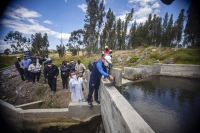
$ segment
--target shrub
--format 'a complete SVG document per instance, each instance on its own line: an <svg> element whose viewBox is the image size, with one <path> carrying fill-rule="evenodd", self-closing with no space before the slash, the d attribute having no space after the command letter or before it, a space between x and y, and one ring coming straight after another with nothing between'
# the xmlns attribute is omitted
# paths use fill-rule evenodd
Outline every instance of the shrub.
<svg viewBox="0 0 200 133"><path fill-rule="evenodd" d="M41 85L35 92L36 94L39 98L43 97L45 93L47 88L45 86Z"/></svg>
<svg viewBox="0 0 200 133"><path fill-rule="evenodd" d="M139 58L138 56L133 56L129 61L129 63L133 63L137 61Z"/></svg>

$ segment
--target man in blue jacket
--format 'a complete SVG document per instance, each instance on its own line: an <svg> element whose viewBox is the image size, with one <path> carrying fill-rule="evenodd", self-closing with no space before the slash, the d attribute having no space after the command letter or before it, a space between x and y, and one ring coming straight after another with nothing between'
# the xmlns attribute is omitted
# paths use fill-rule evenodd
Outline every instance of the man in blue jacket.
<svg viewBox="0 0 200 133"><path fill-rule="evenodd" d="M100 103L100 101L98 99L98 92L99 88L102 75L104 76L104 81L108 81L107 80L106 78L108 77L112 80L113 80L113 76L108 74L108 70L107 68L110 62L110 64L112 64L111 59L111 57L107 55L105 57L101 57L103 58L99 60L94 64L90 77L89 88L89 92L87 100L88 100L88 105L92 107L93 105L91 101L92 95L94 90L95 90L95 94L94 96L95 100L99 105Z"/></svg>
<svg viewBox="0 0 200 133"><path fill-rule="evenodd" d="M28 68L32 61L32 60L27 57L27 55L24 55L24 59L20 62L20 64L24 71L25 76L28 81L26 82L30 82L32 78L31 74L32 73L28 71Z"/></svg>

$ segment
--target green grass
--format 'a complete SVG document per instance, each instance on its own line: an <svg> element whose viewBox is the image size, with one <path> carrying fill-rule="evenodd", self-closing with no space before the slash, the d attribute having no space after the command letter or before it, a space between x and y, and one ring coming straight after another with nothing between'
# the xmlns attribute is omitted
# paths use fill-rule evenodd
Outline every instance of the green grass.
<svg viewBox="0 0 200 133"><path fill-rule="evenodd" d="M182 49L178 51L177 52L174 56L173 58L174 58L176 64L191 64L200 65L200 50L196 49Z"/></svg>
<svg viewBox="0 0 200 133"><path fill-rule="evenodd" d="M129 63L133 63L137 61L139 58L138 56L133 56L129 61Z"/></svg>
<svg viewBox="0 0 200 133"><path fill-rule="evenodd" d="M38 97L41 98L43 97L45 93L47 88L45 86L41 85L40 86L40 87L36 89L36 91L35 92Z"/></svg>
<svg viewBox="0 0 200 133"><path fill-rule="evenodd" d="M3 68L13 65L14 65L17 60L16 61L16 56L0 56L0 69Z"/></svg>

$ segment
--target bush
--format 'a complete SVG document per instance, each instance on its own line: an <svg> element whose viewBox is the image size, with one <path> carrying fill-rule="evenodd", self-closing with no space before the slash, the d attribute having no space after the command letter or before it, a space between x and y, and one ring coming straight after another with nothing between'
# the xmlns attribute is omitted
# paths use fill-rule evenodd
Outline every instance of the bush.
<svg viewBox="0 0 200 133"><path fill-rule="evenodd" d="M137 61L139 58L138 56L133 56L129 61L129 63L133 63Z"/></svg>
<svg viewBox="0 0 200 133"><path fill-rule="evenodd" d="M41 85L35 92L36 94L39 98L43 97L45 93L47 88L45 86Z"/></svg>
<svg viewBox="0 0 200 133"><path fill-rule="evenodd" d="M145 45L142 47L146 48L150 46L148 44L143 44Z"/></svg>
<svg viewBox="0 0 200 133"><path fill-rule="evenodd" d="M150 54L150 58L157 59L158 59L159 55L156 53L154 54Z"/></svg>

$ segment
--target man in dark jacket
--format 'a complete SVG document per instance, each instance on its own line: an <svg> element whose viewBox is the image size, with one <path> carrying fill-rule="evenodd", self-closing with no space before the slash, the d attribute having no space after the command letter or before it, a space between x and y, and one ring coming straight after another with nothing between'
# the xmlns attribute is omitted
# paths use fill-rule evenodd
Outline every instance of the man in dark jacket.
<svg viewBox="0 0 200 133"><path fill-rule="evenodd" d="M99 88L102 75L104 76L104 81L108 81L107 80L106 78L108 77L112 80L113 80L113 76L108 74L107 65L108 67L109 63L113 63L111 61L111 57L107 55L106 56L96 62L93 67L90 77L89 86L89 92L87 100L88 100L88 105L92 107L93 106L91 100L93 92L95 91L94 97L96 102L99 104L100 104L100 102L98 98L98 92Z"/></svg>
<svg viewBox="0 0 200 133"><path fill-rule="evenodd" d="M71 68L72 69L70 70L75 72L75 68L76 64L72 59L70 63Z"/></svg>
<svg viewBox="0 0 200 133"><path fill-rule="evenodd" d="M22 80L25 81L25 76L24 78L25 74L24 76L24 71L20 64L21 59L19 58L21 57L17 57L17 61L15 63L15 67L16 67L18 72L19 72L20 75Z"/></svg>
<svg viewBox="0 0 200 133"><path fill-rule="evenodd" d="M63 61L61 66L60 67L62 81L63 87L63 89L68 89L68 83L70 68L70 66L67 61Z"/></svg>
<svg viewBox="0 0 200 133"><path fill-rule="evenodd" d="M45 66L44 70L44 74L47 78L47 81L52 92L55 93L56 91L56 87L57 77L59 74L59 70L57 66L53 64L52 65L52 60L50 60L47 62L47 66Z"/></svg>

